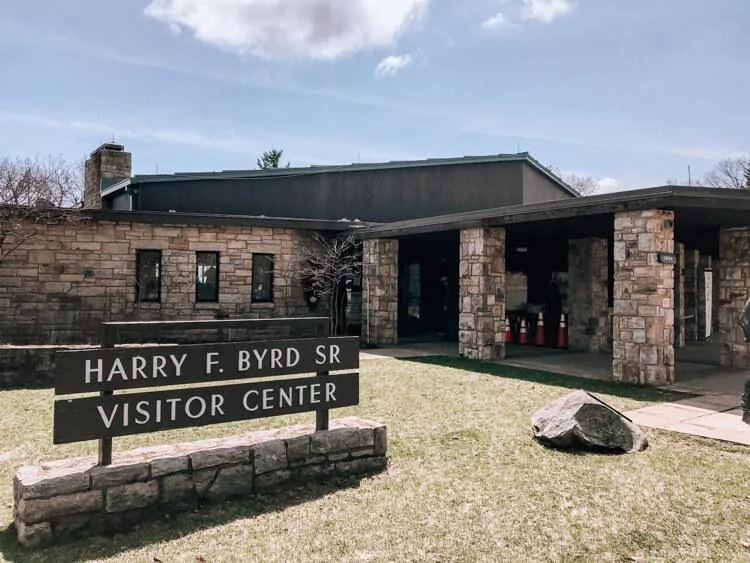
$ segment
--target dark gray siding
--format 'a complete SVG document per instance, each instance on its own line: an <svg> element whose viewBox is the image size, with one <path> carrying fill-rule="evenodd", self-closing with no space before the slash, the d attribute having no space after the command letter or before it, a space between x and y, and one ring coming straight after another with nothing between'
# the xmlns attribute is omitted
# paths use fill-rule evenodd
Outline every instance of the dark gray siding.
<svg viewBox="0 0 750 563"><path fill-rule="evenodd" d="M523 203L526 204L561 200L570 198L575 196L563 190L559 185L549 178L530 166L524 166L524 174Z"/></svg>
<svg viewBox="0 0 750 563"><path fill-rule="evenodd" d="M526 165L521 162L503 162L337 172L248 179L177 180L154 183L144 183L139 186L138 209L142 210L254 215L336 220L344 218L376 222L388 222L505 206L523 204L523 169Z"/></svg>
<svg viewBox="0 0 750 563"><path fill-rule="evenodd" d="M129 193L118 193L118 194L106 200L105 205L104 203L106 209L125 211L130 211L130 197L131 197Z"/></svg>

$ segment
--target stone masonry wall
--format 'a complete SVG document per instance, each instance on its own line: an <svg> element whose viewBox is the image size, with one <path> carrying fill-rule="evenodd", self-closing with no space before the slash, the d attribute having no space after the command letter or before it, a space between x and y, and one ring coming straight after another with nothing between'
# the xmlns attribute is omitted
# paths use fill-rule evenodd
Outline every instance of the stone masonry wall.
<svg viewBox="0 0 750 563"><path fill-rule="evenodd" d="M14 481L14 517L18 540L25 546L35 547L91 535L120 533L145 521L194 509L199 502L221 501L230 497L243 497L296 483L305 484L311 481L380 471L386 467L387 434L385 425L352 417L330 421L330 430L317 432L310 426L296 426L224 438L151 448L116 454L111 466L97 466L94 459L71 459L18 469Z"/></svg>
<svg viewBox="0 0 750 563"><path fill-rule="evenodd" d="M374 240L365 240L363 246L363 331L362 338L370 345L384 346L396 344L398 339L398 240L392 239L376 239Z"/></svg>
<svg viewBox="0 0 750 563"><path fill-rule="evenodd" d="M98 342L98 326L101 321L190 319L211 319L219 315L246 318L305 316L311 314L299 280L304 248L315 244L310 232L266 227L161 225L127 222L109 222L91 220L69 224L34 225L36 233L0 263L0 343L25 344L42 344ZM140 303L135 300L136 253L137 249L158 249L162 251L161 303ZM195 302L196 251L219 251L219 303ZM274 303L252 303L252 253L269 253L275 256L274 287Z"/></svg>
<svg viewBox="0 0 750 563"><path fill-rule="evenodd" d="M459 354L470 359L499 360L505 357L504 331L505 325L505 230L501 228L472 228L462 230L460 234L459 293Z"/></svg>
<svg viewBox="0 0 750 563"><path fill-rule="evenodd" d="M750 367L750 347L745 343L743 333L739 325L739 318L745 302L750 296L750 228L721 230L719 243L720 261L718 276L719 286L719 323L718 334L720 346L720 361L723 366L728 366L746 368Z"/></svg>
<svg viewBox="0 0 750 563"><path fill-rule="evenodd" d="M658 252L674 253L674 215L673 211L647 210L646 211L616 213L614 224L614 259L615 263L613 337L613 378L618 381L656 385L673 384L675 375L674 358L674 265L659 263Z"/></svg>
<svg viewBox="0 0 750 563"><path fill-rule="evenodd" d="M611 331L608 286L609 271L608 267L609 251L609 243L607 239L589 238L569 240L568 256L568 308L569 346L571 350L587 352L606 352L610 346Z"/></svg>

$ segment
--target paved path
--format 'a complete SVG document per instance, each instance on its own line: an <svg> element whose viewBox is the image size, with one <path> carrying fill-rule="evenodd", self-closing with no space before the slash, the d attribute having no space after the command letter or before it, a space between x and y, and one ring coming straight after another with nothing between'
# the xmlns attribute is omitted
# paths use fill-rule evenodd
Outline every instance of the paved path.
<svg viewBox="0 0 750 563"><path fill-rule="evenodd" d="M746 445L750 445L750 425L742 423L742 412L739 408L740 397L736 395L715 394L669 403L663 403L623 413L639 426L659 429Z"/></svg>

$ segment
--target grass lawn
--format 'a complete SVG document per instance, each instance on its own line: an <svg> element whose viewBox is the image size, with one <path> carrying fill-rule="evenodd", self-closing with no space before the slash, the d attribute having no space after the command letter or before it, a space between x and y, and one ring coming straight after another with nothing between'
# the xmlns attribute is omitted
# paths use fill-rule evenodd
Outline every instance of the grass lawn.
<svg viewBox="0 0 750 563"><path fill-rule="evenodd" d="M334 417L355 414L387 423L390 463L387 472L358 481L301 488L255 499L210 506L160 522L145 524L133 533L107 538L95 538L32 553L17 546L11 524L12 476L18 465L95 452L95 443L52 446L52 390L0 391L0 559L11 561L265 561L702 561L750 561L750 550L743 546L750 530L750 449L663 432L649 432L651 444L646 452L629 455L570 454L542 448L530 437L530 413L573 388L583 387L623 410L682 397L655 390L603 383L460 360L434 358L417 361L377 360L362 363L361 406L333 412ZM248 429L311 421L315 415L304 415L117 439L116 449L231 434Z"/></svg>

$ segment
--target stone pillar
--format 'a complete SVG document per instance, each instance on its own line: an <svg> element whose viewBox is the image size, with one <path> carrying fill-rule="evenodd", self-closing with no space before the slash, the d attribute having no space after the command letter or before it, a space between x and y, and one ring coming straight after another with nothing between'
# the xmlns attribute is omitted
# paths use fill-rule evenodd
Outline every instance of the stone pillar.
<svg viewBox="0 0 750 563"><path fill-rule="evenodd" d="M674 295L675 301L674 305L675 323L675 348L683 348L685 345L685 271L684 267L686 250L683 243L675 244L678 268L675 272L675 291Z"/></svg>
<svg viewBox="0 0 750 563"><path fill-rule="evenodd" d="M655 385L662 385L674 382L675 373L674 358L674 264L661 264L658 259L659 252L674 253L674 215L673 211L647 210L616 214L614 224L614 276L613 355L613 378L618 381Z"/></svg>
<svg viewBox="0 0 750 563"><path fill-rule="evenodd" d="M700 254L698 250L692 250L686 249L685 253L684 274L684 333L686 343L695 342L698 340L698 302L699 298L698 291L698 277L702 274L702 270L699 275L698 265L700 258Z"/></svg>
<svg viewBox="0 0 750 563"><path fill-rule="evenodd" d="M101 208L101 193L103 180L122 180L130 177L132 172L132 154L124 151L124 146L112 143L105 143L95 150L85 162L84 189L84 208Z"/></svg>
<svg viewBox="0 0 750 563"><path fill-rule="evenodd" d="M379 346L393 345L398 342L398 252L399 242L395 239L364 240L363 247L363 337L366 343Z"/></svg>
<svg viewBox="0 0 750 563"><path fill-rule="evenodd" d="M739 325L739 319L745 302L750 295L750 228L721 230L719 238L720 263L719 268L719 326L718 331L720 347L720 361L723 366L728 366L745 368L750 367L750 348L744 341L743 333Z"/></svg>
<svg viewBox="0 0 750 563"><path fill-rule="evenodd" d="M600 352L608 350L608 341L610 334L608 300L608 276L609 243L607 239L588 238L570 240L568 250L568 307L569 346L571 350L587 352Z"/></svg>
<svg viewBox="0 0 750 563"><path fill-rule="evenodd" d="M505 358L504 332L505 312L505 230L501 228L473 228L462 230L460 234L459 339L459 354L467 358L487 360L500 360Z"/></svg>
<svg viewBox="0 0 750 563"><path fill-rule="evenodd" d="M709 255L700 255L697 271L697 275L696 320L697 318L696 327L698 340L702 341L706 340L706 314L707 306L710 302L713 317L717 314L716 309L713 308L713 295L706 296L706 270L712 270L712 257ZM712 271L710 276L714 277Z"/></svg>

